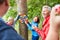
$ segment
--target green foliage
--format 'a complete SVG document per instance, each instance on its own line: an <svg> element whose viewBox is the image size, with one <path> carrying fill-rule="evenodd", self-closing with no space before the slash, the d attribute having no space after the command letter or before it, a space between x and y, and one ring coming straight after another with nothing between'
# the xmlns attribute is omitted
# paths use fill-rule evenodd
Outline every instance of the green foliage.
<svg viewBox="0 0 60 40"><path fill-rule="evenodd" d="M60 3L59 0L29 0L27 1L28 9L28 16L29 20L32 19L34 18L32 17L39 16L40 18L40 26L41 26L43 19L42 15L41 14L42 7L45 5L48 5L52 7L53 6L59 3Z"/></svg>
<svg viewBox="0 0 60 40"><path fill-rule="evenodd" d="M56 4L60 3L60 1L58 0L27 0L28 12L28 14L27 14L30 21L34 18L32 17L39 16L40 18L41 24L43 20L41 13L42 7L42 6L47 5L51 6L51 7L55 5ZM17 12L16 8L17 10L16 0L10 0L10 4L11 8L7 13L5 16L5 18L8 18L10 16L16 17L17 13Z"/></svg>
<svg viewBox="0 0 60 40"><path fill-rule="evenodd" d="M16 6L16 4L15 0L10 0L10 6L13 6L11 7Z"/></svg>
<svg viewBox="0 0 60 40"><path fill-rule="evenodd" d="M10 9L3 18L6 20L9 18L7 17L11 17L15 18L17 14L17 10L12 7L11 9L10 7Z"/></svg>
<svg viewBox="0 0 60 40"><path fill-rule="evenodd" d="M40 9L41 5L40 4L39 6L40 2L39 0L34 1L36 0L31 0L33 1L29 1L28 4L28 15L29 19L33 18L35 16L40 16L41 12L41 7Z"/></svg>
<svg viewBox="0 0 60 40"><path fill-rule="evenodd" d="M39 25L41 28L42 24L43 18L41 14L42 7L45 5L48 5L52 7L56 4L59 4L60 2L60 0L27 0L28 13L29 14L27 14L30 21L34 18L32 17L39 16L40 18L40 23ZM10 6L11 8L3 18L4 18L6 21L8 17L11 16L15 18L17 14L17 10L15 9L17 9L16 0L10 0ZM15 28L18 29L17 27ZM18 25L17 23L16 27L17 25ZM30 38L30 40L31 40L31 39Z"/></svg>
<svg viewBox="0 0 60 40"><path fill-rule="evenodd" d="M17 14L17 9L16 11L17 8L15 0L10 0L10 7L8 8L10 8L6 14L3 18L6 20L9 18L7 17L11 17L10 16L15 18Z"/></svg>

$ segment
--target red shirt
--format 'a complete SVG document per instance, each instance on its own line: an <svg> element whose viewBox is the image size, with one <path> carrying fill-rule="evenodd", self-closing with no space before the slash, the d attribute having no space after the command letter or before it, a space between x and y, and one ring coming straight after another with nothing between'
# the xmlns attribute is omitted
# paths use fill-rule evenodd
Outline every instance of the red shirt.
<svg viewBox="0 0 60 40"><path fill-rule="evenodd" d="M45 19L44 20L42 26L42 30L41 30L37 28L35 28L35 30L42 38L42 40L46 40L45 39L48 33L50 25L49 20L50 20L50 16L49 16Z"/></svg>

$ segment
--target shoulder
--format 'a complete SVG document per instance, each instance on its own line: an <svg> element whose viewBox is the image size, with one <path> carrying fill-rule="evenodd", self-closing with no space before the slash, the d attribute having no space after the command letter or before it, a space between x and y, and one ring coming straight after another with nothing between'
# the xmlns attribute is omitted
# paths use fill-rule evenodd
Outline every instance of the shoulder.
<svg viewBox="0 0 60 40"><path fill-rule="evenodd" d="M14 30L15 32L14 28L10 27L12 26L7 25L7 23L3 22L5 21L0 20L0 32L5 32L9 30Z"/></svg>
<svg viewBox="0 0 60 40"><path fill-rule="evenodd" d="M32 22L32 26L33 25L38 27L38 23L34 22Z"/></svg>
<svg viewBox="0 0 60 40"><path fill-rule="evenodd" d="M14 30L15 29L5 23L4 21L0 20L0 39L3 40L24 40L21 36L17 34L18 33Z"/></svg>

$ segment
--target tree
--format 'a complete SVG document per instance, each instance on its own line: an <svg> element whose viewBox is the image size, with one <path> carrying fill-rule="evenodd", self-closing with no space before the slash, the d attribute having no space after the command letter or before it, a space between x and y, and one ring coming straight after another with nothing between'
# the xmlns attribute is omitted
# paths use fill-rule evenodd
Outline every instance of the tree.
<svg viewBox="0 0 60 40"><path fill-rule="evenodd" d="M22 13L26 14L27 12L27 0L16 0L17 4L17 9L18 13ZM28 40L28 30L26 24L22 23L19 22L19 28L20 34L25 38L23 39Z"/></svg>

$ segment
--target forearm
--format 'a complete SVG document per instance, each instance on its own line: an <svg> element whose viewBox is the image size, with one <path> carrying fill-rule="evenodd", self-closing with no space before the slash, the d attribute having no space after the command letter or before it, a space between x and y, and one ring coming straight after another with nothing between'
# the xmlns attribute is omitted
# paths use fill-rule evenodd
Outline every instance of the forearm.
<svg viewBox="0 0 60 40"><path fill-rule="evenodd" d="M29 30L33 30L31 24L29 23L28 22L27 26Z"/></svg>
<svg viewBox="0 0 60 40"><path fill-rule="evenodd" d="M51 27L49 30L48 34L46 38L46 40L59 40L59 38L58 29Z"/></svg>
<svg viewBox="0 0 60 40"><path fill-rule="evenodd" d="M59 40L59 36L57 32L52 32L50 31L47 36L46 39L47 40Z"/></svg>
<svg viewBox="0 0 60 40"><path fill-rule="evenodd" d="M46 37L44 32L41 30L37 28L35 28L35 31L43 38L45 38Z"/></svg>
<svg viewBox="0 0 60 40"><path fill-rule="evenodd" d="M15 24L17 21L18 19L19 21L20 15L16 15L18 16L14 19Z"/></svg>

